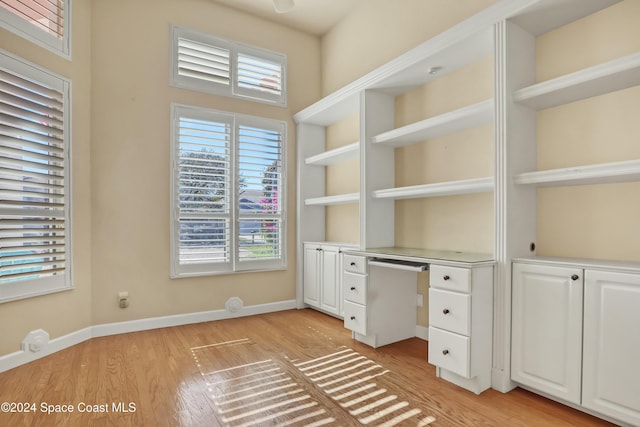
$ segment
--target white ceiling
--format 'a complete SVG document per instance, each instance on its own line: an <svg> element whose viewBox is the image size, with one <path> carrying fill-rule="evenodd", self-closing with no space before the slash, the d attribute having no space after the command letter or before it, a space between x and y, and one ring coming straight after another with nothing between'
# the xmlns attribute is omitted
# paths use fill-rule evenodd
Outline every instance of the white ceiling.
<svg viewBox="0 0 640 427"><path fill-rule="evenodd" d="M295 9L287 13L276 13L274 9L272 0L211 0L230 7L250 13L281 24L316 35L322 35L341 20L348 13L367 0L295 0Z"/></svg>

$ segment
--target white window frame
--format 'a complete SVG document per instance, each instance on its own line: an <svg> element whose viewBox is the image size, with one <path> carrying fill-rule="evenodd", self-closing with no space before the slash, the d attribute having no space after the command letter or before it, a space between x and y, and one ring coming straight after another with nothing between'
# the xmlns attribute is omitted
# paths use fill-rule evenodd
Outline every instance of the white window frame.
<svg viewBox="0 0 640 427"><path fill-rule="evenodd" d="M174 87L218 95L231 97L285 107L287 106L287 58L284 54L215 36L198 31L174 25L171 25L171 57L170 84ZM201 79L180 75L178 68L178 42L181 38L197 43L228 50L230 54L229 84L215 83ZM280 65L281 69L280 83L281 87L279 95L263 91L240 87L238 75L238 61L239 55L251 56Z"/></svg>
<svg viewBox="0 0 640 427"><path fill-rule="evenodd" d="M72 26L71 22L72 12L72 0L64 0L63 17L63 37L60 39L42 29L40 29L20 16L0 6L0 27L1 27L35 44L59 55L66 59L71 60L71 32Z"/></svg>
<svg viewBox="0 0 640 427"><path fill-rule="evenodd" d="M286 243L287 239L286 200L286 155L287 123L283 121L178 104L173 103L171 107L171 205L171 232L171 277L175 278L248 272L281 270L286 269ZM231 124L231 137L230 144L231 162L229 182L232 189L230 196L230 260L226 262L180 264L180 225L178 184L179 164L177 156L179 149L179 122L181 117ZM282 139L280 150L281 172L279 194L280 214L277 218L281 221L280 226L280 258L264 260L248 260L240 258L240 220L248 217L239 210L239 140L238 130L241 126L253 126L280 132ZM224 214L214 215L221 218Z"/></svg>
<svg viewBox="0 0 640 427"><path fill-rule="evenodd" d="M0 69L20 76L25 79L30 80L55 88L63 93L63 113L64 169L65 173L64 182L64 189L65 253L65 268L64 273L46 277L13 281L6 283L0 284L0 303L73 289L72 270L72 238L71 215L71 143L70 132L71 126L70 122L71 112L71 81L65 78L28 61L0 49ZM0 214L15 214L14 210L10 208L4 209L0 207Z"/></svg>

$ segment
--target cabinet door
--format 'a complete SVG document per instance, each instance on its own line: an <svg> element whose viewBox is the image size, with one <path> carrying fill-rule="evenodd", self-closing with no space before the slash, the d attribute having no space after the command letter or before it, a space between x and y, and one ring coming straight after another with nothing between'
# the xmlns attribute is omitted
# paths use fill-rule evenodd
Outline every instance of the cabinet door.
<svg viewBox="0 0 640 427"><path fill-rule="evenodd" d="M583 406L634 425L640 425L640 275L587 270L585 274L584 370L583 375Z"/></svg>
<svg viewBox="0 0 640 427"><path fill-rule="evenodd" d="M512 314L512 367L511 376L514 381L573 403L580 404L581 381L582 339L583 278L581 269L564 268L514 263L513 269Z"/></svg>
<svg viewBox="0 0 640 427"><path fill-rule="evenodd" d="M315 307L320 307L320 279L319 275L321 274L320 265L321 258L320 255L320 248L318 245L304 244L303 282L304 302L309 305Z"/></svg>
<svg viewBox="0 0 640 427"><path fill-rule="evenodd" d="M340 300L341 296L340 277L339 248L327 246L323 246L321 251L322 257L322 265L320 297L320 308L330 313L336 314L340 314Z"/></svg>

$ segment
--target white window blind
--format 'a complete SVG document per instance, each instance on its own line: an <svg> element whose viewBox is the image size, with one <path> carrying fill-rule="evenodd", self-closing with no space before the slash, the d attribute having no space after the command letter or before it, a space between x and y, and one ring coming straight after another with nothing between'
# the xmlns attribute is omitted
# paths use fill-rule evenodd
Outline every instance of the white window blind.
<svg viewBox="0 0 640 427"><path fill-rule="evenodd" d="M0 301L65 289L71 285L68 279L69 228L68 223L68 143L66 117L68 82L11 57L0 55L8 67L0 67L0 238Z"/></svg>
<svg viewBox="0 0 640 427"><path fill-rule="evenodd" d="M173 276L213 274L250 270L265 270L283 268L285 263L283 231L284 227L283 196L283 149L285 126L282 122L183 106L173 106L173 197L172 270Z"/></svg>
<svg viewBox="0 0 640 427"><path fill-rule="evenodd" d="M216 84L228 86L231 82L230 75L230 51L227 49L193 41L183 38L178 38L178 75L203 80Z"/></svg>
<svg viewBox="0 0 640 427"><path fill-rule="evenodd" d="M237 97L286 106L286 55L216 37L189 29L173 26L172 70L171 83L177 87L227 96Z"/></svg>
<svg viewBox="0 0 640 427"><path fill-rule="evenodd" d="M69 11L71 0L0 0L0 22L3 27L45 47L67 56L70 52L70 15Z"/></svg>

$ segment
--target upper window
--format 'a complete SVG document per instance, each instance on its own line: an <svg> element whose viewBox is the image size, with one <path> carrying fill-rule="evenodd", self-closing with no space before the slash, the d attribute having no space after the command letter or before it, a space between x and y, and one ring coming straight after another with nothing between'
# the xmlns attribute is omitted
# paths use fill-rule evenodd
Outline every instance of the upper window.
<svg viewBox="0 0 640 427"><path fill-rule="evenodd" d="M68 129L69 81L0 51L0 241L0 302L67 289L71 287L68 255L70 251L69 214L69 134Z"/></svg>
<svg viewBox="0 0 640 427"><path fill-rule="evenodd" d="M286 56L281 54L227 40L184 28L172 26L172 66L171 81L174 86L204 92L227 96L231 96L279 105L286 106Z"/></svg>
<svg viewBox="0 0 640 427"><path fill-rule="evenodd" d="M71 0L0 0L0 26L61 55L66 57L70 57L70 18Z"/></svg>
<svg viewBox="0 0 640 427"><path fill-rule="evenodd" d="M185 106L173 106L172 155L173 159L172 200L172 276L178 276L226 273L237 271L281 269L285 267L285 258L284 165L284 142L286 127L284 122Z"/></svg>

